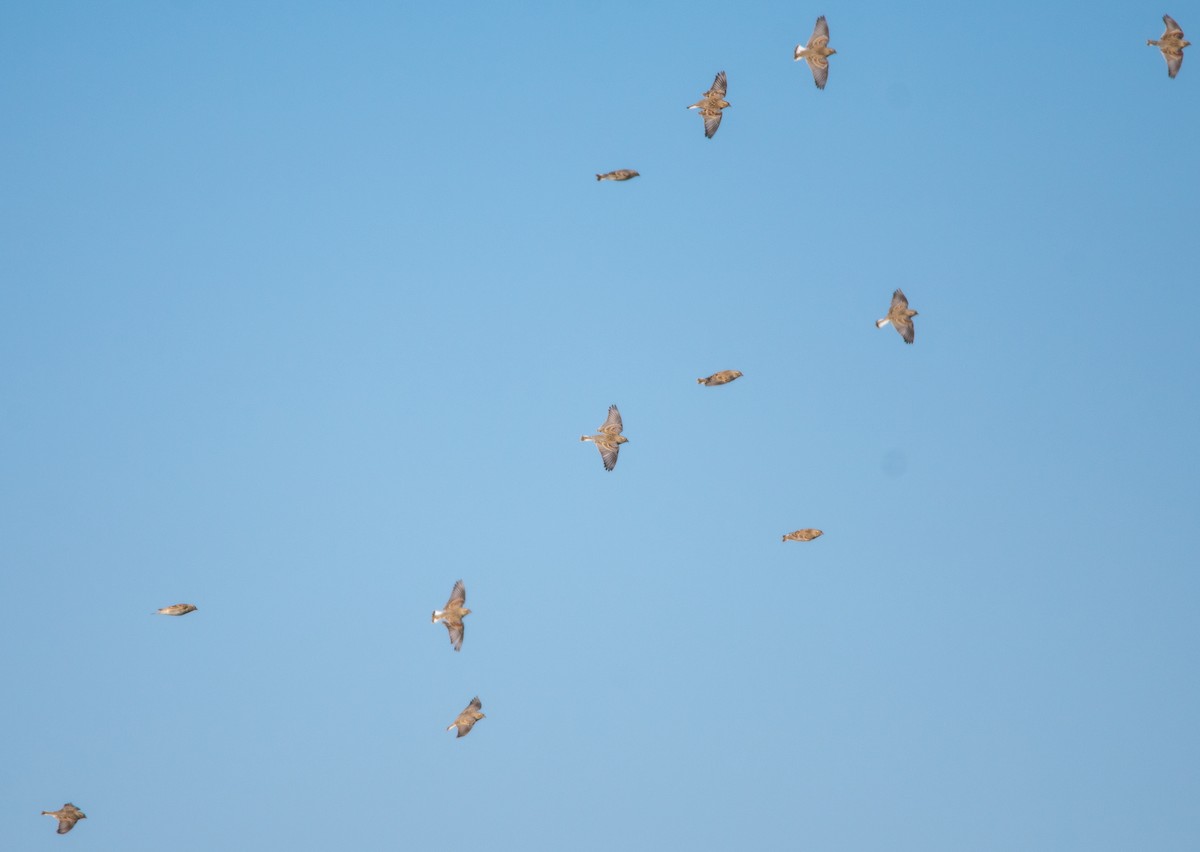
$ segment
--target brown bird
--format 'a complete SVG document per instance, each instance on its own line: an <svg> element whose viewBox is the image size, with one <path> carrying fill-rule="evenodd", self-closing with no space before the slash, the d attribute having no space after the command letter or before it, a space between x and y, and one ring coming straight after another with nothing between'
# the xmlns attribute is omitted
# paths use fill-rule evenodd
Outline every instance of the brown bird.
<svg viewBox="0 0 1200 852"><path fill-rule="evenodd" d="M797 45L794 54L794 59L798 61L802 59L808 64L813 75L816 88L824 90L828 77L828 66L827 57L838 52L827 46L830 38L828 25L824 15L817 18L815 27L807 45Z"/></svg>
<svg viewBox="0 0 1200 852"><path fill-rule="evenodd" d="M448 630L450 639L455 651L460 651L462 646L464 631L463 618L471 613L471 610L464 607L466 595L464 583L461 579L454 584L450 598L442 611L433 611L432 616L433 623L443 622Z"/></svg>
<svg viewBox="0 0 1200 852"><path fill-rule="evenodd" d="M603 174L596 174L596 181L606 180L619 181L625 181L640 175L637 171L626 169L622 169Z"/></svg>
<svg viewBox="0 0 1200 852"><path fill-rule="evenodd" d="M157 610L156 614L175 616L181 616L197 610L197 607L191 604L181 603L162 608Z"/></svg>
<svg viewBox="0 0 1200 852"><path fill-rule="evenodd" d="M1164 15L1163 20L1166 28L1160 40L1147 40L1147 45L1159 47L1161 53L1167 65L1169 78L1175 78L1181 67L1183 59L1183 49L1190 45L1189 41L1184 40L1184 35L1180 26L1168 15Z"/></svg>
<svg viewBox="0 0 1200 852"><path fill-rule="evenodd" d="M481 701L477 695L451 725L447 727L447 731L457 728L457 739L466 736L477 722L486 717L481 711Z"/></svg>
<svg viewBox="0 0 1200 852"><path fill-rule="evenodd" d="M610 406L606 421L598 430L599 434L579 437L581 441L591 441L596 445L601 455L605 469L609 471L613 470L617 461L620 444L628 443L628 439L621 435L623 428L621 416L615 404Z"/></svg>
<svg viewBox="0 0 1200 852"><path fill-rule="evenodd" d="M698 109L704 122L705 134L706 138L712 138L719 127L722 119L722 110L731 104L723 99L727 92L727 81L725 72L721 71L716 75L712 87L702 95L701 99L687 109Z"/></svg>
<svg viewBox="0 0 1200 852"><path fill-rule="evenodd" d="M79 820L86 819L86 815L71 803L65 803L61 809L57 811L42 811L41 815L49 815L55 817L58 821L57 834L66 834L72 829Z"/></svg>
<svg viewBox="0 0 1200 852"><path fill-rule="evenodd" d="M919 312L908 309L908 300L900 289L894 291L892 302L887 317L876 321L876 327L881 328L890 323L902 337L907 344L913 344L915 331L911 318L917 316Z"/></svg>
<svg viewBox="0 0 1200 852"><path fill-rule="evenodd" d="M822 535L823 531L816 529L800 529L782 536L782 541L800 541L805 542L810 541Z"/></svg>
<svg viewBox="0 0 1200 852"><path fill-rule="evenodd" d="M716 386L725 384L733 381L742 376L742 372L735 370L724 370L713 374L706 378L698 378L696 383L708 386Z"/></svg>

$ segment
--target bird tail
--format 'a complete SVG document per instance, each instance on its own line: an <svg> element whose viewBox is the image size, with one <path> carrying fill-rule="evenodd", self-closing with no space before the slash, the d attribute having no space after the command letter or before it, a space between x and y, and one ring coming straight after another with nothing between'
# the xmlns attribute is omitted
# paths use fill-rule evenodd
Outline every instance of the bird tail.
<svg viewBox="0 0 1200 852"><path fill-rule="evenodd" d="M435 610L432 614L432 623L436 623L444 614L444 612Z"/></svg>
<svg viewBox="0 0 1200 852"><path fill-rule="evenodd" d="M52 812L44 811L44 809L41 813L41 815L54 815Z"/></svg>
<svg viewBox="0 0 1200 852"><path fill-rule="evenodd" d="M698 384L705 384L706 380L706 378L699 378L696 380Z"/></svg>
<svg viewBox="0 0 1200 852"><path fill-rule="evenodd" d="M887 325L891 322L889 318L882 318L884 319L877 320L875 324L876 324L877 328L882 328Z"/></svg>
<svg viewBox="0 0 1200 852"><path fill-rule="evenodd" d="M590 440L589 436L584 435L579 438L583 442Z"/></svg>
<svg viewBox="0 0 1200 852"><path fill-rule="evenodd" d="M457 729L457 724L455 723L450 724L446 729L447 732L453 730Z"/></svg>
<svg viewBox="0 0 1200 852"><path fill-rule="evenodd" d="M600 174L596 174L596 179L597 181L601 181L603 178L604 177Z"/></svg>

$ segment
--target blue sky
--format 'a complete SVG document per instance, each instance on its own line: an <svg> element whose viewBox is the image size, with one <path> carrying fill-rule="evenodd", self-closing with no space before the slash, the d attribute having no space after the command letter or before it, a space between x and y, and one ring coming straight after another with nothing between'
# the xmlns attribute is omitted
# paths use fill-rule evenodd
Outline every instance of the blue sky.
<svg viewBox="0 0 1200 852"><path fill-rule="evenodd" d="M1199 843L1194 529L1197 511L1196 249L1200 59L1172 81L1155 49L1163 10L1198 32L1200 9L1019 2L984 13L947 4L573 5L175 4L9 4L0 13L3 276L0 633L6 653L0 847L144 850L399 848L578 849L1195 849ZM790 54L825 13L836 50L825 92ZM615 402L630 438L613 473L580 441ZM472 608L461 655L428 619L461 576ZM714 140L687 109L724 69L732 103ZM900 286L918 312L914 347L873 325ZM39 812L71 800L90 816L65 840ZM476 693L488 716L462 741L442 730ZM694 379L727 368L746 375L724 388L698 388ZM800 526L826 531L809 545L778 540ZM594 173L637 168L638 180L597 184ZM200 611L176 620L150 614L182 600Z"/></svg>

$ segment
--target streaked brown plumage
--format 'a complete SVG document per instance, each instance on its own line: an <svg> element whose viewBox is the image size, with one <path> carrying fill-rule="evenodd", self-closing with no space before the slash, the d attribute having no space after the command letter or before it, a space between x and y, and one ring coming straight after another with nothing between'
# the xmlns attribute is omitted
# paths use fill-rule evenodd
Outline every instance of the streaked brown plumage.
<svg viewBox="0 0 1200 852"><path fill-rule="evenodd" d="M1181 27L1168 15L1164 15L1163 20L1166 28L1160 40L1147 40L1147 45L1158 47L1167 65L1169 78L1175 78L1181 67L1183 59L1183 49L1192 44L1185 40Z"/></svg>
<svg viewBox="0 0 1200 852"><path fill-rule="evenodd" d="M800 541L805 542L810 541L822 535L824 531L809 528L811 529L802 529L783 535L782 541Z"/></svg>
<svg viewBox="0 0 1200 852"><path fill-rule="evenodd" d="M721 71L716 75L712 87L702 95L701 99L687 109L698 109L699 113L703 119L706 137L711 139L719 128L722 118L722 110L731 104L723 99L727 92L727 81L725 72Z"/></svg>
<svg viewBox="0 0 1200 852"><path fill-rule="evenodd" d="M902 337L906 344L914 343L915 330L911 318L917 316L919 312L908 309L908 301L900 288L894 291L892 302L888 314L885 318L876 321L877 328L881 328L890 323Z"/></svg>
<svg viewBox="0 0 1200 852"><path fill-rule="evenodd" d="M464 582L460 579L454 584L450 598L442 611L435 610L432 614L433 624L442 621L448 630L450 640L456 652L461 650L464 633L463 618L472 612L465 607L466 592Z"/></svg>
<svg viewBox="0 0 1200 852"><path fill-rule="evenodd" d="M724 370L713 374L706 378L698 378L696 383L708 386L714 386L726 384L742 376L742 372L735 370Z"/></svg>
<svg viewBox="0 0 1200 852"><path fill-rule="evenodd" d="M79 820L86 818L86 815L71 803L65 803L61 809L57 811L42 811L41 815L49 815L55 817L58 821L57 834L66 834L72 829Z"/></svg>
<svg viewBox="0 0 1200 852"><path fill-rule="evenodd" d="M601 455L605 469L609 471L613 470L617 461L620 444L628 443L628 439L621 435L623 427L621 416L615 404L610 406L606 421L598 430L599 434L589 436L585 435L580 437L580 441L591 441L596 445Z"/></svg>
<svg viewBox="0 0 1200 852"><path fill-rule="evenodd" d="M815 84L818 89L825 89L828 77L828 66L827 57L838 52L828 47L829 37L829 28L824 15L817 18L813 33L806 45L797 45L794 54L794 59L798 61L802 59L806 61L813 75Z"/></svg>
<svg viewBox="0 0 1200 852"><path fill-rule="evenodd" d="M161 614L171 616L181 616L197 610L197 607L191 604L181 603L162 608L157 610L155 614Z"/></svg>
<svg viewBox="0 0 1200 852"><path fill-rule="evenodd" d="M617 181L625 181L640 175L637 171L625 169L622 169L603 174L596 174L596 181L606 180Z"/></svg>
<svg viewBox="0 0 1200 852"><path fill-rule="evenodd" d="M477 721L486 717L481 711L481 701L477 695L451 725L447 727L447 731L457 728L457 739L466 736L471 730Z"/></svg>

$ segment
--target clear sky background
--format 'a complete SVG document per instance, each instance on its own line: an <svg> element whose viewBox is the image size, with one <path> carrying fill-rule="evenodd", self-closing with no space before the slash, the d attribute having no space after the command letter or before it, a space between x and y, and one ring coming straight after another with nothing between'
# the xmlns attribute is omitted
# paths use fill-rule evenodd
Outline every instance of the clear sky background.
<svg viewBox="0 0 1200 852"><path fill-rule="evenodd" d="M1200 53L1171 81L1155 48L1166 10L1200 43L1200 6L1016 2L982 12L956 3L617 3L582 4L7 3L0 14L3 287L0 296L0 643L4 647L0 848L117 850L550 849L1179 850L1200 848L1196 533ZM791 53L824 13L837 51L825 92ZM630 440L613 474L578 436L595 430L617 402ZM461 655L429 617L462 577L472 609ZM724 69L732 105L714 140L687 109ZM899 286L917 311L915 346L874 325ZM64 839L40 812L70 800L90 816ZM461 741L443 730L476 693L488 717ZM727 387L699 388L694 379L728 368L746 375ZM184 600L200 610L180 620L150 614ZM779 542L800 526L826 531L812 544ZM594 173L637 168L630 183L596 183Z"/></svg>

